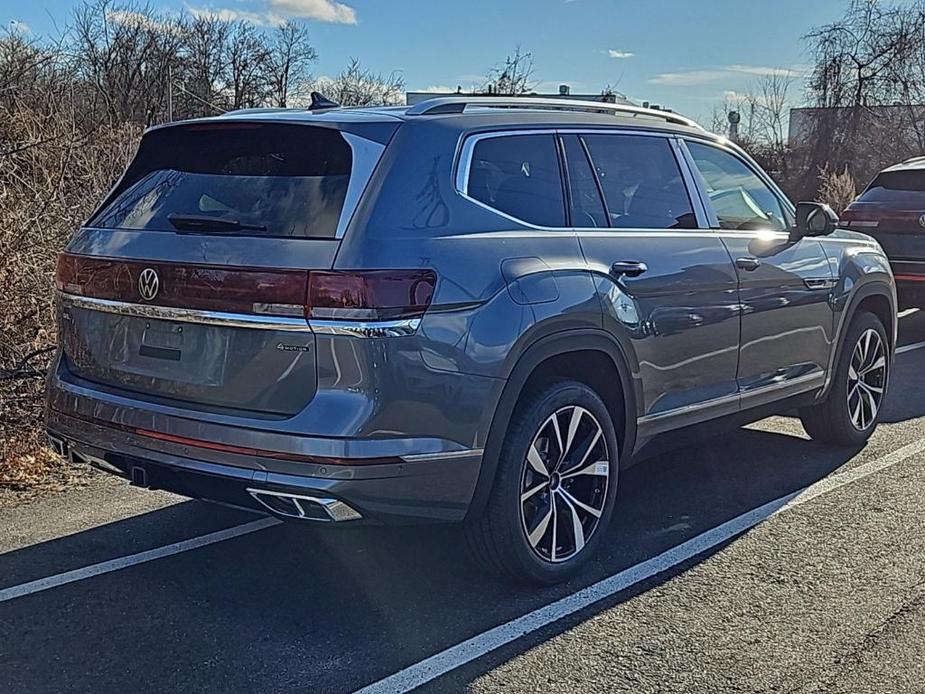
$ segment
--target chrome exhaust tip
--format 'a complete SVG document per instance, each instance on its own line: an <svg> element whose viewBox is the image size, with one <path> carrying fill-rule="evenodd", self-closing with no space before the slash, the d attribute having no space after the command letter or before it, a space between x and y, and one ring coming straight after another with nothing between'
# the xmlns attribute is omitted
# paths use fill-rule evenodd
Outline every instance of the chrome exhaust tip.
<svg viewBox="0 0 925 694"><path fill-rule="evenodd" d="M307 496L267 490L248 488L247 492L262 505L276 515L303 520L309 520L323 522L340 522L358 520L362 518L361 514L345 503L339 500L331 498Z"/></svg>

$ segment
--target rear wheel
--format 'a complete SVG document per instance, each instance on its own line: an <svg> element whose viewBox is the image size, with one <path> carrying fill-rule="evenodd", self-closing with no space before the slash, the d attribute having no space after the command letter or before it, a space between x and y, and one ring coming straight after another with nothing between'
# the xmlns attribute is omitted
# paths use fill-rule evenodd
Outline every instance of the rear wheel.
<svg viewBox="0 0 925 694"><path fill-rule="evenodd" d="M850 325L827 398L819 404L801 409L799 414L804 427L813 439L843 445L861 445L871 436L877 425L888 384L890 365L889 343L884 326L874 314L864 312L857 315Z"/></svg>
<svg viewBox="0 0 925 694"><path fill-rule="evenodd" d="M521 582L554 583L569 579L593 553L609 521L614 505L618 475L617 440L610 414L600 397L585 384L562 380L530 395L518 404L501 451L496 478L483 516L467 524L466 535L470 549L477 560L508 578Z"/></svg>

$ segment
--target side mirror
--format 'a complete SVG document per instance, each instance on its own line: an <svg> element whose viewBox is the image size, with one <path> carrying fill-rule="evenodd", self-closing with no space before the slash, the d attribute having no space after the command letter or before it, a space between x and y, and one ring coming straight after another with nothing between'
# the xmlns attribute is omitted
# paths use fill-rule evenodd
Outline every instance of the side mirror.
<svg viewBox="0 0 925 694"><path fill-rule="evenodd" d="M836 229L839 219L833 210L826 204L814 202L798 202L796 209L796 226L794 230L794 236L798 238L809 236L823 236L831 233Z"/></svg>

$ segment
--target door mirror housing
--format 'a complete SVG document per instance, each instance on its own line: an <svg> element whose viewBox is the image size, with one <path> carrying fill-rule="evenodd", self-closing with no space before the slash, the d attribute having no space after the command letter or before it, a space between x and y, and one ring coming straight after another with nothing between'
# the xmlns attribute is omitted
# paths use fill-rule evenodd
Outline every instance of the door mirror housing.
<svg viewBox="0 0 925 694"><path fill-rule="evenodd" d="M839 220L838 216L827 204L814 202L798 202L796 209L796 225L793 231L794 238L822 236L830 234L836 229Z"/></svg>

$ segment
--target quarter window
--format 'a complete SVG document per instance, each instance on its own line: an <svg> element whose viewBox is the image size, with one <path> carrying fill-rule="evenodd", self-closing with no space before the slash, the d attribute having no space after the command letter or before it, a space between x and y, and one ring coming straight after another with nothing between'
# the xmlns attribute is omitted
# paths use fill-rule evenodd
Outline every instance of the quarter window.
<svg viewBox="0 0 925 694"><path fill-rule="evenodd" d="M566 225L563 189L555 136L551 135L524 135L492 137L478 141L474 148L466 192L470 197L519 220L540 226L562 227Z"/></svg>
<svg viewBox="0 0 925 694"><path fill-rule="evenodd" d="M708 195L721 229L740 230L762 229L783 230L787 228L786 215L779 199L770 188L740 159L720 148L688 141L688 149L705 182Z"/></svg>
<svg viewBox="0 0 925 694"><path fill-rule="evenodd" d="M631 135L602 135L583 136L603 191L610 218L610 226L620 228L658 229L697 228L697 223L679 166L667 138Z"/></svg>

